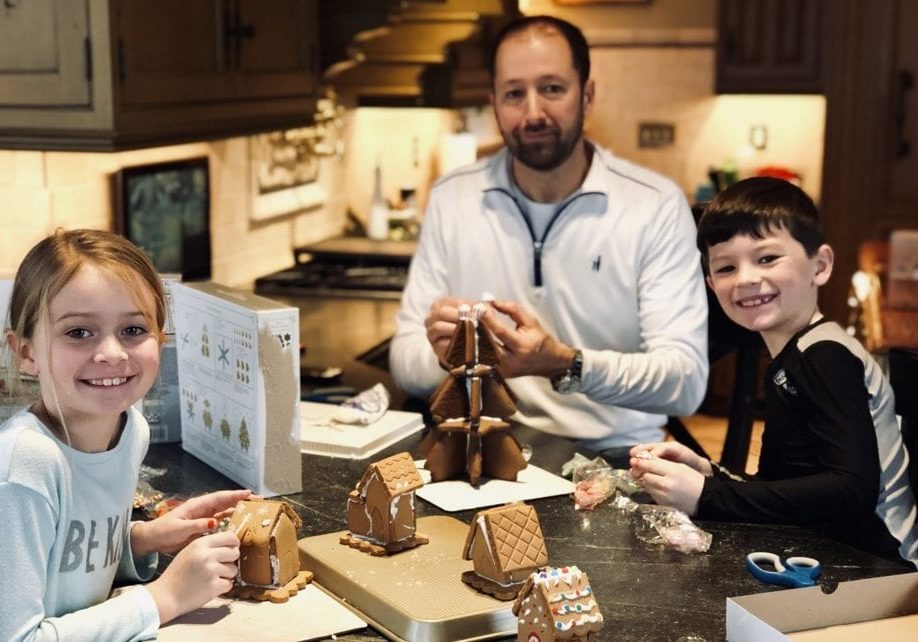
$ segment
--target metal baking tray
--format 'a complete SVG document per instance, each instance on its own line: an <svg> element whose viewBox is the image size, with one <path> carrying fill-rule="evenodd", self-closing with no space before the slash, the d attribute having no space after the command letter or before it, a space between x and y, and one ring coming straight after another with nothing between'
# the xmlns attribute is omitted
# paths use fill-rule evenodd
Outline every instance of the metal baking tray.
<svg viewBox="0 0 918 642"><path fill-rule="evenodd" d="M301 539L298 544L303 567L315 573L315 581L346 605L352 608L390 639L402 642L443 642L483 640L516 635L517 621L511 610L513 602L503 602L478 592L461 581L462 572L472 569L472 562L461 559L468 528L467 524L450 516L427 516L417 520L417 531L430 537L430 543L386 557L375 557L339 543L340 533L332 533Z"/></svg>

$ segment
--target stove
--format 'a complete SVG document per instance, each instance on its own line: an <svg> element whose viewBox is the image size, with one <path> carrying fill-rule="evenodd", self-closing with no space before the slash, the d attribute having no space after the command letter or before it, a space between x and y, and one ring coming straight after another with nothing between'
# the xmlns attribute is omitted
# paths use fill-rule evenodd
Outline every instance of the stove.
<svg viewBox="0 0 918 642"><path fill-rule="evenodd" d="M337 237L312 245L294 249L295 263L293 267L259 278L255 281L255 291L260 294L315 296L382 299L399 300L407 279L408 267L416 245L413 241L373 241L358 237Z"/></svg>

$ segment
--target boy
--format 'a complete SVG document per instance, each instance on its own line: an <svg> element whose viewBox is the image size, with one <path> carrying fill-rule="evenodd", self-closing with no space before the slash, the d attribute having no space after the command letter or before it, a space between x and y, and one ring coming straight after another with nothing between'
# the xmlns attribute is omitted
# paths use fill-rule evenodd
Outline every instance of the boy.
<svg viewBox="0 0 918 642"><path fill-rule="evenodd" d="M887 558L900 558L918 566L918 533L914 493L908 482L908 459L895 414L893 393L880 368L860 344L835 323L824 319L817 306L818 287L828 282L834 257L819 228L815 205L803 191L784 180L751 177L720 193L708 206L699 224L698 240L704 259L708 283L729 318L742 326L760 333L773 359L766 376L766 417L758 474L745 480L673 442L637 446L632 450L631 469L658 503L670 505L703 519L798 524ZM654 457L640 458L635 455L646 449Z"/></svg>

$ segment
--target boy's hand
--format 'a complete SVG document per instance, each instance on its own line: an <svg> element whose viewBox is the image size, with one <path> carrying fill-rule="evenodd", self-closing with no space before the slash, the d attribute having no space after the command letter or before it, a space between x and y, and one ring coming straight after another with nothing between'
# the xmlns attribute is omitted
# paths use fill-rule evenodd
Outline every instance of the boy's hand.
<svg viewBox="0 0 918 642"><path fill-rule="evenodd" d="M239 541L232 532L220 532L197 539L181 550L159 578L146 586L158 607L161 625L199 607L216 597L230 590L237 572L237 562L239 555Z"/></svg>
<svg viewBox="0 0 918 642"><path fill-rule="evenodd" d="M670 461L684 464L708 477L712 476L711 462L707 459L700 456L684 445L674 441L644 444L640 444L632 448L629 453L632 458L638 457L640 452L646 452L655 457Z"/></svg>
<svg viewBox="0 0 918 642"><path fill-rule="evenodd" d="M149 522L138 522L131 530L132 555L139 557L152 552L172 553L180 550L202 535L214 532L221 518L230 513L239 501L249 499L252 495L251 490L229 490L210 493L190 499L168 513Z"/></svg>
<svg viewBox="0 0 918 642"><path fill-rule="evenodd" d="M685 464L652 456L648 458L640 457L632 457L630 463L632 476L636 479L640 479L645 489L658 504L673 507L691 516L696 513L699 499L704 485L704 475Z"/></svg>

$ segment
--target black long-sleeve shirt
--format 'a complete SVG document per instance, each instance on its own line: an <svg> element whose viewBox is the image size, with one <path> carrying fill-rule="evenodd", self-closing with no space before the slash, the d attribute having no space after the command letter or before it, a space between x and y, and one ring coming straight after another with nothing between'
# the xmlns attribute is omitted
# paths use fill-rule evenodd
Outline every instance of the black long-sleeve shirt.
<svg viewBox="0 0 918 642"><path fill-rule="evenodd" d="M901 440L891 387L870 355L837 324L821 320L807 327L792 338L768 368L766 384L766 421L758 473L744 481L716 468L714 477L706 479L697 513L700 519L796 524L811 527L828 536L887 557L901 557L918 565L918 531L915 501L907 476L908 456Z"/></svg>

